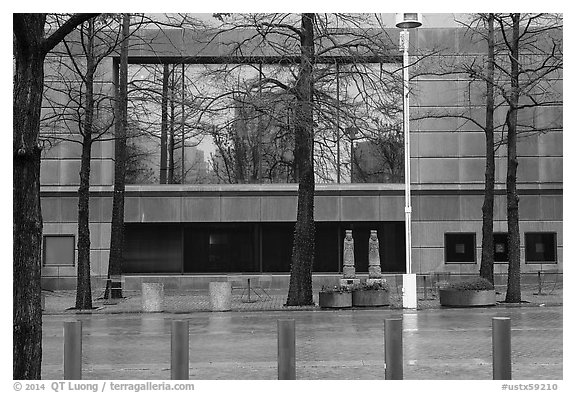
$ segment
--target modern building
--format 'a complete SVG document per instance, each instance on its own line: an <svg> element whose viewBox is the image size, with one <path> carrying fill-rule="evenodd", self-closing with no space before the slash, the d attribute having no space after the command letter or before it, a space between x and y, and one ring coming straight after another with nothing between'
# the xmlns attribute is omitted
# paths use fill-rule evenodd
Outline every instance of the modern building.
<svg viewBox="0 0 576 393"><path fill-rule="evenodd" d="M297 206L297 184L192 184L150 185L127 185L125 205L126 234L124 271L127 285L137 285L144 277L161 276L172 286L203 285L211 279L233 273L272 274L277 282L286 283L289 275L292 238ZM468 274L478 272L480 262L485 155L484 132L471 122L457 117L427 118L420 115L430 110L463 109L479 120L484 114L482 88L463 76L421 76L412 80L415 88L411 101L411 161L413 272L419 274L439 273ZM404 223L404 185L400 183L317 184L315 197L316 245L314 279L337 276L342 270L342 247L345 230L352 229L355 242L356 271L361 274L368 272L368 239L370 230L378 230L382 271L387 274L405 272ZM524 135L518 141L518 188L520 196L521 268L524 273L553 270L563 272L563 238L562 105L550 105L521 111L520 120L547 129L543 132ZM42 276L44 288L72 288L75 284L80 144L63 142L45 150L41 165L41 198L44 229ZM101 141L93 145L90 199L91 271L96 281L106 276L109 253L113 184L114 141ZM150 49L132 49L129 62L180 61L184 58L198 63L219 61L217 55L203 58L185 32L178 30L150 40L150 45L163 53L160 57ZM475 56L484 50L483 45L467 37L461 27L423 28L410 32L414 50L431 48L440 43L455 56ZM496 152L495 242L496 274L507 273L506 218L506 148L501 146ZM105 62L107 69L99 83L113 85L117 59L112 57ZM561 98L562 76L560 72L548 80ZM502 122L506 111L498 109L496 123ZM47 83L59 83L47 74ZM387 33L399 35L395 28Z"/></svg>

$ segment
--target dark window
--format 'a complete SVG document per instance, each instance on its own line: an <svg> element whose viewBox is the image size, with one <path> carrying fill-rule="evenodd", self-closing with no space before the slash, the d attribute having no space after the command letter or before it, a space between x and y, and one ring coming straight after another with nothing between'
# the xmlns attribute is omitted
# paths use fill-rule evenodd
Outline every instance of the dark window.
<svg viewBox="0 0 576 393"><path fill-rule="evenodd" d="M126 261L123 266L126 273L241 273L245 272L290 273L294 228L294 222L277 222L275 223L197 223L175 224L126 224L124 256ZM314 272L323 272L336 273L341 271L343 242L345 229L352 229L355 242L355 253L356 269L357 273L366 273L368 269L368 241L370 230L377 229L380 246L380 260L382 272L404 272L405 266L404 222L368 222L356 223L316 222Z"/></svg>
<svg viewBox="0 0 576 393"><path fill-rule="evenodd" d="M211 224L209 225L191 225L185 229L184 238L184 271L188 273L224 273L255 272L259 271L259 263L257 258L255 224Z"/></svg>
<svg viewBox="0 0 576 393"><path fill-rule="evenodd" d="M44 244L43 251L44 266L75 266L75 235L45 235L43 240Z"/></svg>
<svg viewBox="0 0 576 393"><path fill-rule="evenodd" d="M494 251L494 262L499 263L508 262L508 246L507 233L493 233Z"/></svg>
<svg viewBox="0 0 576 393"><path fill-rule="evenodd" d="M290 268L294 229L294 223L271 223L269 224L262 224L262 271L269 273L286 273L290 272Z"/></svg>
<svg viewBox="0 0 576 393"><path fill-rule="evenodd" d="M475 263L476 259L476 246L475 233L445 233L445 257L446 263Z"/></svg>
<svg viewBox="0 0 576 393"><path fill-rule="evenodd" d="M557 263L556 242L556 232L542 232L540 233L525 233L525 245L526 263Z"/></svg>
<svg viewBox="0 0 576 393"><path fill-rule="evenodd" d="M182 235L180 226L176 224L130 224L125 227L125 235L123 271L126 273L181 273L182 269Z"/></svg>
<svg viewBox="0 0 576 393"><path fill-rule="evenodd" d="M316 223L315 240L315 253L313 267L313 272L338 272L339 268L338 257L339 259L338 240L338 227L337 223Z"/></svg>

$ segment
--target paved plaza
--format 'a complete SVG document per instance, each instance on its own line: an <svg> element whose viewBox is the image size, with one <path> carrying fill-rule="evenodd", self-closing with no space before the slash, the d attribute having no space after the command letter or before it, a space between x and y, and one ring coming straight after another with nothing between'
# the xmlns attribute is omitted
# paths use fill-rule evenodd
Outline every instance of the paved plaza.
<svg viewBox="0 0 576 393"><path fill-rule="evenodd" d="M277 379L277 319L294 318L296 322L296 363L298 379L384 379L384 318L403 316L405 379L492 379L491 318L495 316L509 316L512 321L512 379L562 379L563 339L563 315L561 305L543 305L537 306L476 308L472 309L452 309L430 308L412 311L386 308L380 309L276 311L161 313L99 313L85 314L55 313L44 316L43 339L43 379L63 379L63 322L77 319L83 322L83 379L170 379L170 328L172 319L188 319L190 328L190 379L203 380L250 379Z"/></svg>

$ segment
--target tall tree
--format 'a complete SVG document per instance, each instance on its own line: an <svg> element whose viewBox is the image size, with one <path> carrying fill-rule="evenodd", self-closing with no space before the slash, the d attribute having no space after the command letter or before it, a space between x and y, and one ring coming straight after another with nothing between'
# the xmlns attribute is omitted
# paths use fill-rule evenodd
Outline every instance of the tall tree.
<svg viewBox="0 0 576 393"><path fill-rule="evenodd" d="M561 102L559 95L552 84L563 66L562 47L562 16L557 14L526 14L512 13L510 14L495 14L495 20L498 26L507 55L507 62L497 66L507 79L507 83L501 87L501 95L507 107L505 120L507 152L506 196L507 204L508 246L509 263L506 302L515 303L521 302L520 232L519 217L519 197L517 187L518 154L517 143L519 137L526 132L541 132L537 124L525 125L518 117L527 110L533 111L536 107L555 105Z"/></svg>
<svg viewBox="0 0 576 393"><path fill-rule="evenodd" d="M434 63L422 65L422 74L446 75L461 74L469 78L470 87L478 81L486 85L485 122L480 121L469 108L458 110L430 111L421 115L421 118L457 117L474 124L484 131L486 143L485 196L482 210L483 218L483 234L482 257L480 275L490 280L493 276L494 247L493 243L494 167L494 154L500 146L507 146L507 174L506 178L507 198L508 244L509 269L507 301L520 302L520 242L518 206L517 175L518 162L517 153L517 139L534 137L558 128L559 118L538 118L538 110L559 105L562 103L556 82L563 66L562 55L562 17L557 14L481 14L473 16L472 22L463 23L472 35L480 35L488 45L487 55L478 55L472 51L466 56L445 56ZM494 113L501 108L506 114L504 121L496 125ZM501 128L504 132L499 139L494 131Z"/></svg>
<svg viewBox="0 0 576 393"><path fill-rule="evenodd" d="M486 153L485 174L484 197L482 209L482 248L481 257L480 276L494 283L494 244L493 237L495 174L494 128L494 112L495 108L494 101L495 42L494 37L494 14L490 13L485 18L488 29L486 41L488 48L486 67L486 117L484 130L485 136L485 149Z"/></svg>
<svg viewBox="0 0 576 393"><path fill-rule="evenodd" d="M73 143L81 143L80 178L78 193L78 244L76 309L92 309L92 299L90 258L89 193L92 146L95 142L107 139L105 136L113 124L112 107L113 99L105 88L95 82L99 66L117 47L120 37L118 24L113 15L105 15L91 19L79 26L76 33L63 40L65 52L55 50L50 69L59 80L60 84L47 86L46 93L46 101L50 107L43 119L43 123L54 128L57 132L42 135L51 139ZM54 90L71 98L70 102L63 106L58 101L54 102L52 93ZM79 133L80 142L77 137ZM61 85L65 88L57 87Z"/></svg>
<svg viewBox="0 0 576 393"><path fill-rule="evenodd" d="M117 276L122 274L123 251L124 243L124 201L127 153L126 143L128 124L127 110L128 102L128 54L130 30L130 14L127 13L123 15L122 24L122 39L120 47L120 52L119 75L115 84L117 100L116 102L115 147L114 186L111 229L110 252L108 270L108 283L113 276ZM105 294L105 298L122 298L122 286L110 289L108 284L107 289Z"/></svg>
<svg viewBox="0 0 576 393"><path fill-rule="evenodd" d="M40 159L41 149L39 145L40 117L44 80L44 61L47 53L78 25L97 14L73 14L63 25L46 37L46 14L13 14L13 32L14 42L13 53L15 61L13 103L13 351L13 379L41 379L42 344L41 293L41 258L42 220L40 204Z"/></svg>
<svg viewBox="0 0 576 393"><path fill-rule="evenodd" d="M519 79L519 62L520 14L510 14L512 25L511 39L504 36L509 49L510 71L510 82L511 88L506 100L509 106L506 116L507 138L507 170L506 183L508 238L508 255L509 259L506 302L517 303L521 302L520 251L519 206L519 198L517 190L517 170L518 166L517 149L517 138L518 108L520 92ZM499 20L503 27L503 21Z"/></svg>
<svg viewBox="0 0 576 393"><path fill-rule="evenodd" d="M296 175L299 182L298 193L297 212L292 253L289 289L286 305L291 306L313 304L312 295L312 273L315 245L314 200L315 181L314 176L314 162L312 158L314 139L313 114L313 91L314 87L312 75L315 54L314 39L314 28L315 14L306 13L301 15L300 46L300 68L295 90L296 97L294 130L295 134L295 146L294 151Z"/></svg>
<svg viewBox="0 0 576 393"><path fill-rule="evenodd" d="M169 87L169 79L170 73L169 68L169 64L165 63L163 67L162 92L161 111L161 125L160 148L160 184L166 184L167 180L167 145L169 121L168 116Z"/></svg>
<svg viewBox="0 0 576 393"><path fill-rule="evenodd" d="M94 56L94 18L87 22L86 65L86 76L85 80L86 86L86 105L84 125L84 132L82 146L80 178L80 184L78 192L78 265L77 276L76 309L92 309L91 273L90 268L90 240L89 217L89 197L90 175L91 152L92 146L92 130L94 118L94 79L96 68Z"/></svg>
<svg viewBox="0 0 576 393"><path fill-rule="evenodd" d="M397 100L402 84L398 69L398 58L390 54L395 46L376 19L366 15L334 14L239 14L222 17L226 21L210 43L217 38L223 49L229 48L230 62L213 70L204 80L223 82L225 92L204 98L203 113L216 124L228 121L233 127L226 125L215 128L231 134L227 139L215 134L216 143L221 151L222 163L229 177L239 176L254 181L276 177L264 175L266 154L265 143L271 134L269 127L265 127L265 116L284 124L277 130L293 138L293 144L277 163L288 163L286 173L299 184L297 217L291 262L291 276L286 305L306 305L312 303L312 271L314 263L314 196L315 182L329 182L336 176L342 131L340 125L359 129L358 137L364 138L372 132L380 129L382 122L390 124L399 121L400 107ZM253 142L246 135L240 118L254 116ZM341 84L336 83L337 77L347 80L346 102L339 100ZM251 106L253 110L243 112L237 109ZM282 107L288 109L279 117L277 111ZM279 105L267 105L274 97ZM244 88L238 87L243 77ZM249 174L245 163L252 166ZM290 178L278 176L278 180Z"/></svg>

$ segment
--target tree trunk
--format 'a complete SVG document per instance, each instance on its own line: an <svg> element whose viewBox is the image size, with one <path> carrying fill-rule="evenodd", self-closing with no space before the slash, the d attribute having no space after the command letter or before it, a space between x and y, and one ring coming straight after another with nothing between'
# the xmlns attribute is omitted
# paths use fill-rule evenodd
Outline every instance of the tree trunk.
<svg viewBox="0 0 576 393"><path fill-rule="evenodd" d="M110 252L108 272L108 278L122 274L123 253L124 239L124 205L126 162L127 111L128 47L130 19L130 14L124 14L123 18L122 35L122 41L120 51L120 59L119 76L116 86L117 104L116 102L117 121L115 125L115 172L111 231ZM109 280L104 298L122 298L122 287L109 289Z"/></svg>
<svg viewBox="0 0 576 393"><path fill-rule="evenodd" d="M169 126L168 147L168 184L174 184L174 169L175 162L174 158L175 144L174 136L175 126L175 96L174 92L175 88L175 68L173 68L172 73L172 79L170 87L170 122Z"/></svg>
<svg viewBox="0 0 576 393"><path fill-rule="evenodd" d="M41 379L42 343L41 287L41 258L42 220L40 200L40 162L41 152L38 142L44 78L43 64L46 54L71 31L78 25L97 14L74 14L66 22L47 38L44 38L45 14L13 14L13 44L14 66L13 111L13 380Z"/></svg>
<svg viewBox="0 0 576 393"><path fill-rule="evenodd" d="M312 294L312 273L315 245L314 202L314 194L315 186L313 162L313 110L312 106L313 94L313 85L312 74L314 59L314 14L302 14L301 57L300 73L296 88L297 101L295 111L295 158L299 180L297 216L292 254L290 279L288 296L286 305L290 306L313 305Z"/></svg>
<svg viewBox="0 0 576 393"><path fill-rule="evenodd" d="M169 65L164 63L163 72L162 92L161 103L161 125L160 148L160 184L166 184L167 180L167 144L168 122L168 95L169 73Z"/></svg>
<svg viewBox="0 0 576 393"><path fill-rule="evenodd" d="M486 150L485 181L484 200L482 208L482 216L483 220L482 231L482 250L480 272L480 276L494 283L494 251L493 232L494 210L495 163L494 140L494 15L489 13L488 20L488 58L486 84L487 88L486 107L485 142Z"/></svg>
<svg viewBox="0 0 576 393"><path fill-rule="evenodd" d="M43 65L45 54L40 50L38 41L31 42L25 47L20 46L18 40L14 40L15 69L13 99L13 378L18 380L27 379L40 379L42 354L41 271L42 220L40 202L40 161L41 151L38 145L38 137L43 87ZM33 14L26 17L25 31L34 39L42 38L45 18L43 14Z"/></svg>
<svg viewBox="0 0 576 393"><path fill-rule="evenodd" d="M517 109L519 98L519 26L520 14L512 14L512 40L510 40L511 49L509 57L511 62L511 86L512 90L509 99L509 107L506 118L507 131L507 146L508 162L506 186L507 186L507 212L508 234L508 248L509 260L507 290L505 302L510 303L521 303L520 270L520 243L519 220L519 199L516 186L517 178L517 168L518 164L517 155Z"/></svg>
<svg viewBox="0 0 576 393"><path fill-rule="evenodd" d="M93 21L89 21L87 31L86 62L87 60L85 80L86 85L85 104L85 115L82 130L83 137L82 146L80 177L80 183L78 193L78 257L77 276L76 309L92 309L91 273L90 264L90 240L89 217L89 193L93 119L94 113L94 95L93 93L95 68L92 47L93 49Z"/></svg>

